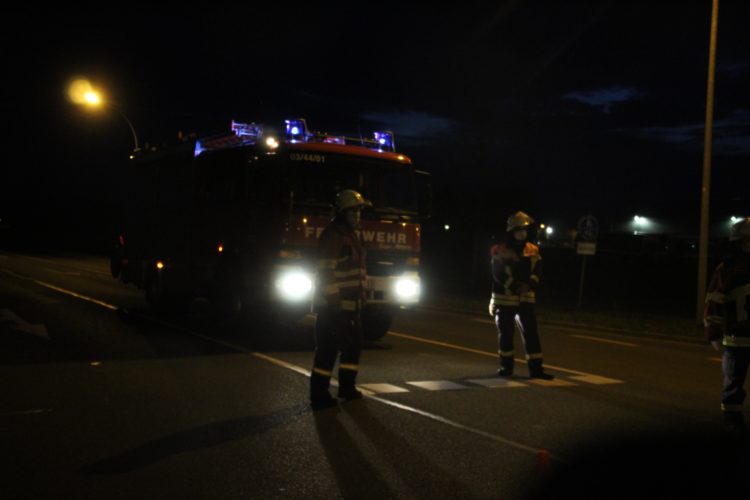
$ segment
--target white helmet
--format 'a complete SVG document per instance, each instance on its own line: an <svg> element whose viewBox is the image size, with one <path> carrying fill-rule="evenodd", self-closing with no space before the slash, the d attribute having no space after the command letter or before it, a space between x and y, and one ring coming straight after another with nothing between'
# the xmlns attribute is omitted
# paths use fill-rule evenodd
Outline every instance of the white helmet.
<svg viewBox="0 0 750 500"><path fill-rule="evenodd" d="M342 190L336 196L336 212L339 213L350 208L356 208L371 207L372 203L364 199L364 198L359 192L352 190Z"/></svg>
<svg viewBox="0 0 750 500"><path fill-rule="evenodd" d="M730 241L736 241L744 239L750 238L750 217L747 217L732 225L730 236Z"/></svg>
<svg viewBox="0 0 750 500"><path fill-rule="evenodd" d="M509 232L515 230L524 228L533 224L534 223L534 219L524 212L519 211L514 214L508 217L507 222L507 227L506 231Z"/></svg>

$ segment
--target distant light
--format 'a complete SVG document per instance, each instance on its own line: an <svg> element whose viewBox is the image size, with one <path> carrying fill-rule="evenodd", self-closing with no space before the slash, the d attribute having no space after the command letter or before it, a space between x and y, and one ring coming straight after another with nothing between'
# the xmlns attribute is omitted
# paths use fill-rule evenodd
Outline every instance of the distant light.
<svg viewBox="0 0 750 500"><path fill-rule="evenodd" d="M303 224L307 224L308 222L308 218L306 217L305 216L302 220Z"/></svg>
<svg viewBox="0 0 750 500"><path fill-rule="evenodd" d="M161 261L157 261L156 266L157 269L162 270L165 266L163 262Z"/></svg>
<svg viewBox="0 0 750 500"><path fill-rule="evenodd" d="M445 231L449 231L450 229L450 225L446 224L445 226L444 224L444 229Z"/></svg>
<svg viewBox="0 0 750 500"><path fill-rule="evenodd" d="M224 248L223 244L219 244L218 247L218 251L219 253L223 253L224 249Z"/></svg>
<svg viewBox="0 0 750 500"><path fill-rule="evenodd" d="M545 229L546 225L545 227L545 224L540 224L540 229Z"/></svg>
<svg viewBox="0 0 750 500"><path fill-rule="evenodd" d="M545 231L547 235L549 235L553 234L554 231L552 227L550 226L551 227L546 227Z"/></svg>
<svg viewBox="0 0 750 500"><path fill-rule="evenodd" d="M279 144L277 140L275 138L271 137L270 137L266 139L266 145L271 148L274 149L278 148Z"/></svg>
<svg viewBox="0 0 750 500"><path fill-rule="evenodd" d="M731 216L731 223L734 224L743 220L743 218L734 216Z"/></svg>

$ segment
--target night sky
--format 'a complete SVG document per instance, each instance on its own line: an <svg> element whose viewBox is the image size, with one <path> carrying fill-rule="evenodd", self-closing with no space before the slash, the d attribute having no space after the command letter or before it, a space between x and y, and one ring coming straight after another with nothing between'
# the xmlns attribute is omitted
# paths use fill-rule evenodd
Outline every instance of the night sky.
<svg viewBox="0 0 750 500"><path fill-rule="evenodd" d="M34 9L8 11L4 16L3 141L7 158L0 176L0 210L24 208L37 212L69 205L104 206L118 189L117 165L132 149L132 137L124 120L113 110L91 114L66 100L66 85L75 76L85 76L134 123L140 142L155 145L174 143L179 132L209 135L227 131L231 120L275 123L289 117L305 117L313 130L356 134L384 128L395 130L398 148L435 176L435 222L486 228L500 225L510 211L521 209L560 227L573 226L579 216L589 213L601 218L603 228L616 229L637 214L661 219L672 232L698 233L711 0L678 2L630 1L553 2L512 0L478 8L467 4L425 7L376 2L358 8L330 4L302 7L201 6L174 10L119 6L110 12ZM719 17L712 197L712 215L718 219L750 214L750 172L746 164L750 151L750 2L723 0Z"/></svg>

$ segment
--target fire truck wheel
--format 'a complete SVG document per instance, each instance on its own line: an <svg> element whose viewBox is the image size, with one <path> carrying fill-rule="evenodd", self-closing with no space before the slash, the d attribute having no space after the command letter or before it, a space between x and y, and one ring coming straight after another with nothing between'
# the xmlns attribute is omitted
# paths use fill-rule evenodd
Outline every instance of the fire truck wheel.
<svg viewBox="0 0 750 500"><path fill-rule="evenodd" d="M390 314L380 312L376 313L370 313L364 312L362 319L362 326L364 338L371 341L379 340L386 335L391 325L392 317Z"/></svg>
<svg viewBox="0 0 750 500"><path fill-rule="evenodd" d="M161 310L165 308L167 303L167 298L162 275L158 274L153 274L148 280L145 289L145 298L150 308L156 310Z"/></svg>

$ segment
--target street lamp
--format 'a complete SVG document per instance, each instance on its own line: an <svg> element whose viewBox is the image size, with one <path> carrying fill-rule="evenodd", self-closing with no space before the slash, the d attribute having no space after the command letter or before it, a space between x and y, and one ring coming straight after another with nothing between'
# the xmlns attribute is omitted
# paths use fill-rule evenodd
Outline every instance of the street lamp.
<svg viewBox="0 0 750 500"><path fill-rule="evenodd" d="M76 79L70 85L68 91L68 95L71 101L75 104L85 106L93 109L97 109L105 106L117 112L125 121L129 127L133 137L134 145L133 152L137 152L140 150L137 135L134 127L132 123L122 111L110 101L106 101L100 92L90 84L89 80L81 79Z"/></svg>

